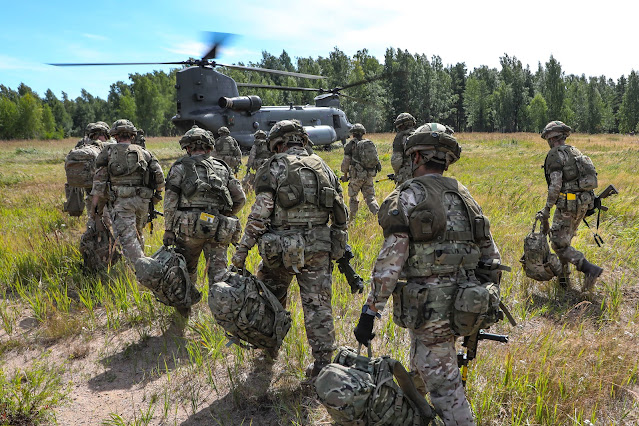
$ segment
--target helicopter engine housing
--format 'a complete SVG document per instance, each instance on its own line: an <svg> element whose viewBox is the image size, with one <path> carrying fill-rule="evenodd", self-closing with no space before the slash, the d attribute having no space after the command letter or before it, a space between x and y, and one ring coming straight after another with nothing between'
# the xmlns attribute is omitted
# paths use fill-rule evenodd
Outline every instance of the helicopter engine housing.
<svg viewBox="0 0 639 426"><path fill-rule="evenodd" d="M255 95L250 96L226 97L220 97L218 101L218 106L222 108L226 108L231 109L235 111L243 111L254 112L259 110L262 106L262 101L260 97Z"/></svg>

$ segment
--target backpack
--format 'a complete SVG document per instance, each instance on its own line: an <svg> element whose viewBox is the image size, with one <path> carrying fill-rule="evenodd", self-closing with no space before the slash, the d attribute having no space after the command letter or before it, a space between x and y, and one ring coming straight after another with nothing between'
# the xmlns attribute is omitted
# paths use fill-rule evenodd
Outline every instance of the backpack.
<svg viewBox="0 0 639 426"><path fill-rule="evenodd" d="M80 242L80 252L83 258L85 268L92 271L97 271L102 270L118 262L121 256L121 253L112 234L109 229L104 226L102 230L98 230L95 225L87 228L86 232L82 236Z"/></svg>
<svg viewBox="0 0 639 426"><path fill-rule="evenodd" d="M433 410L424 397L419 394L411 378L400 362L386 356L374 358L369 357L361 356L353 349L346 347L340 347L334 361L320 371L314 383L315 390L319 399L333 419L338 425L355 426L374 425L378 426L387 425L413 426L428 425L435 416Z"/></svg>
<svg viewBox="0 0 639 426"><path fill-rule="evenodd" d="M71 150L67 155L65 159L65 169L67 178L67 182L70 186L89 189L92 188L94 175L96 170L96 159L101 150L97 146L90 144L86 144Z"/></svg>
<svg viewBox="0 0 639 426"><path fill-rule="evenodd" d="M536 218L531 231L524 239L524 252L520 260L526 276L538 281L549 281L554 277L560 275L562 268L561 263L556 254L550 252L549 246L546 233L542 232L535 232L538 221L540 220Z"/></svg>
<svg viewBox="0 0 639 426"><path fill-rule="evenodd" d="M239 341L245 341L251 346L262 349L278 349L291 326L291 319L290 312L286 311L278 300L265 285L265 284L250 274L244 275L233 272L228 272L224 280L210 285L209 294L209 306L216 321L225 331L230 341L241 346L246 346Z"/></svg>
<svg viewBox="0 0 639 426"><path fill-rule="evenodd" d="M372 141L367 139L362 140L358 141L356 146L358 159L359 163L366 169L375 169L379 163L379 159L375 145Z"/></svg>
<svg viewBox="0 0 639 426"><path fill-rule="evenodd" d="M135 263L135 271L136 277L141 284L151 290L155 296L157 300L166 305L178 308L187 308L199 302L202 296L190 279L184 257L175 251L173 247L162 246L150 257L141 257Z"/></svg>
<svg viewBox="0 0 639 426"><path fill-rule="evenodd" d="M65 193L67 200L63 205L63 211L69 213L69 215L76 217L81 216L84 210L85 206L85 192L83 188L79 188L68 185L70 184L65 184Z"/></svg>

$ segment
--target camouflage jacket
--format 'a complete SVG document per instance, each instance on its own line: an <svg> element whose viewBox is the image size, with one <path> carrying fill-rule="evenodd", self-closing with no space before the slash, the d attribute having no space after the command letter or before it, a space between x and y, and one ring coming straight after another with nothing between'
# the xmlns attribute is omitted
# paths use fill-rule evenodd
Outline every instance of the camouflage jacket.
<svg viewBox="0 0 639 426"><path fill-rule="evenodd" d="M229 135L220 137L215 141L213 157L225 161L231 169L235 169L241 162L241 151L237 142L234 138Z"/></svg>
<svg viewBox="0 0 639 426"><path fill-rule="evenodd" d="M251 169L256 170L270 158L273 154L269 149L267 140L256 139L250 151L249 156L247 163L247 169Z"/></svg>

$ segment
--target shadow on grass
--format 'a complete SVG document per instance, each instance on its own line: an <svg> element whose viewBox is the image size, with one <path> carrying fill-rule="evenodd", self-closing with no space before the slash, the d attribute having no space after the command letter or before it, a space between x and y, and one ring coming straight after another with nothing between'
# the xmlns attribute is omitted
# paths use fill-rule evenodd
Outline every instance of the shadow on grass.
<svg viewBox="0 0 639 426"><path fill-rule="evenodd" d="M592 321L594 325L598 323L605 317L605 312L601 309L603 300L600 295L584 293L572 288L565 289L557 288L554 292L554 297L535 293L532 296L528 305L528 309L535 309L543 311L541 316L557 323L578 323L585 319Z"/></svg>

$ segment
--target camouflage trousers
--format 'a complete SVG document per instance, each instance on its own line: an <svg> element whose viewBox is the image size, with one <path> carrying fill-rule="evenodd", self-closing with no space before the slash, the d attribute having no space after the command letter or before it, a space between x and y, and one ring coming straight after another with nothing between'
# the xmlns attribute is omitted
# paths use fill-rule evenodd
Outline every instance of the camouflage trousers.
<svg viewBox="0 0 639 426"><path fill-rule="evenodd" d="M247 193L254 190L255 173L249 171L243 178L241 182L242 187L245 192L246 193Z"/></svg>
<svg viewBox="0 0 639 426"><path fill-rule="evenodd" d="M588 204L580 204L574 212L564 210L557 207L554 212L552 225L550 231L550 240L552 249L554 250L562 264L565 265L571 263L579 267L580 262L585 258L584 254L571 246L571 240L575 235L578 227L585 216L586 212L590 207Z"/></svg>
<svg viewBox="0 0 639 426"><path fill-rule="evenodd" d="M121 246L125 257L134 264L137 259L144 256L144 246L143 227L147 223L148 215L149 200L136 195L131 197L118 197L113 203L111 210L111 219L115 238Z"/></svg>
<svg viewBox="0 0 639 426"><path fill-rule="evenodd" d="M370 211L372 212L375 216L380 209L375 197L375 191L373 177L366 177L362 178L358 177L354 177L350 179L348 187L349 203L349 214L353 221L357 213L359 204L358 197L359 192L361 191L364 199Z"/></svg>
<svg viewBox="0 0 639 426"><path fill-rule="evenodd" d="M335 348L335 336L331 305L332 293L332 264L328 252L308 253L305 264L298 275L284 267L273 269L269 269L261 262L258 268L257 278L263 281L286 309L288 291L293 277L295 276L299 285L306 332L309 344L311 348L313 357L316 362L331 362L332 353Z"/></svg>
<svg viewBox="0 0 639 426"><path fill-rule="evenodd" d="M204 239L187 236L181 233L176 233L176 251L184 256L187 265L187 269L192 283L195 285L197 281L197 269L201 253L204 252L207 269L209 284L220 281L226 272L228 264L227 254L228 244L217 243L212 239Z"/></svg>
<svg viewBox="0 0 639 426"><path fill-rule="evenodd" d="M454 276L432 276L423 278L409 279L411 283L417 282L429 288L427 307L429 318L419 329L409 330L411 341L410 362L412 371L418 373L423 382L422 391L429 393L431 401L434 407L442 417L445 425L475 425L469 402L466 398L457 361L455 345L455 336L450 323L450 315L458 282Z"/></svg>

